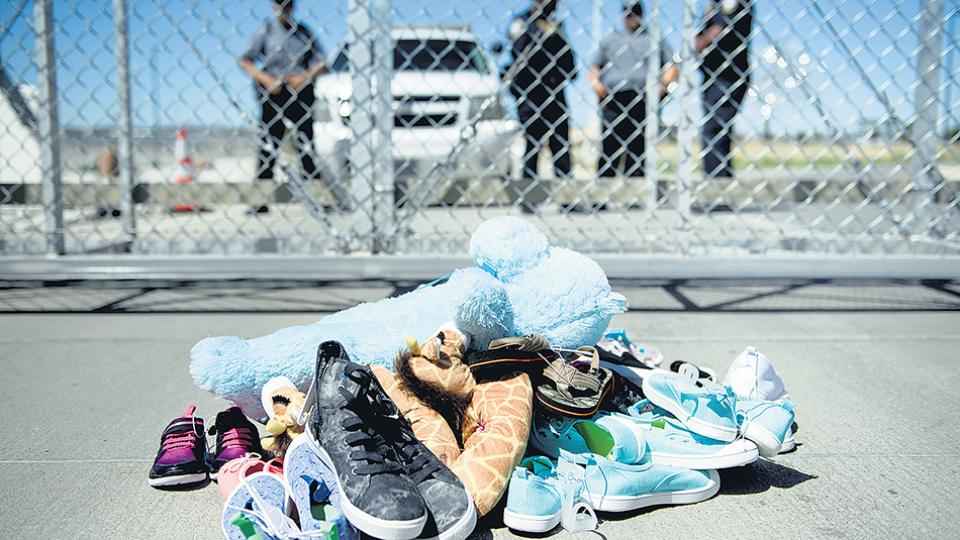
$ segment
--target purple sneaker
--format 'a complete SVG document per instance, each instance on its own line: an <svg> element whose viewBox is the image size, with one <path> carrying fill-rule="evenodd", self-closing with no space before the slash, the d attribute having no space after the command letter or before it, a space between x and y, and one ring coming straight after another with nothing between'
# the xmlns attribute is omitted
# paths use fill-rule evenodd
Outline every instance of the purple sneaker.
<svg viewBox="0 0 960 540"><path fill-rule="evenodd" d="M190 404L184 414L170 422L163 432L161 439L161 446L148 477L149 484L154 487L176 487L197 485L208 481L208 466L206 462L206 442L203 419L193 416L196 407Z"/></svg>
<svg viewBox="0 0 960 540"><path fill-rule="evenodd" d="M215 424L209 431L209 435L217 434L216 449L210 462L210 477L215 480L217 472L223 465L232 460L252 453L262 457L267 456L260 443L259 433L255 425L249 421L238 407L231 407L217 414Z"/></svg>

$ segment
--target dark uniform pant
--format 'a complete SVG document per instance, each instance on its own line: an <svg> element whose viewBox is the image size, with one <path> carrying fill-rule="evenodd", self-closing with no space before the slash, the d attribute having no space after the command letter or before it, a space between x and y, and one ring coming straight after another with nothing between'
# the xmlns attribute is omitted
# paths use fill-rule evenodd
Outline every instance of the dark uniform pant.
<svg viewBox="0 0 960 540"><path fill-rule="evenodd" d="M643 176L645 155L644 121L646 112L645 103L641 94L633 91L622 91L609 96L602 108L601 121L602 126L601 141L601 154L598 168L600 177L615 177L621 157L624 163L623 169L625 177Z"/></svg>
<svg viewBox="0 0 960 540"><path fill-rule="evenodd" d="M543 140L546 137L553 157L554 172L559 177L564 178L569 176L572 168L571 163L569 136L569 116L565 95L561 92L556 96L543 99L533 99L529 96L518 104L518 117L523 127L526 143L524 159L523 178L528 181L537 177L537 163Z"/></svg>
<svg viewBox="0 0 960 540"><path fill-rule="evenodd" d="M717 79L704 88L702 99L702 105L704 113L704 121L702 131L702 142L704 150L703 166L705 175L709 178L716 177L732 177L731 144L734 120L741 107L748 85L746 80L733 80Z"/></svg>
<svg viewBox="0 0 960 540"><path fill-rule="evenodd" d="M257 180L270 180L274 178L274 169L276 162L278 148L286 132L284 118L293 124L295 132L295 146L301 163L302 171L308 181L319 177L314 157L313 108L315 97L313 85L307 85L295 92L286 85L277 94L271 94L257 84L254 91L261 107L260 126L260 148L258 157Z"/></svg>

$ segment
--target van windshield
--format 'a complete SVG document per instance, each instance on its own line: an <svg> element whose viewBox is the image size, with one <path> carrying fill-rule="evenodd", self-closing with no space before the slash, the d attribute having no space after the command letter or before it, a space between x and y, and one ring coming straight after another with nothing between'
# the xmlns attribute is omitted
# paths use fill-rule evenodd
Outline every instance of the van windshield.
<svg viewBox="0 0 960 540"><path fill-rule="evenodd" d="M397 71L438 71L443 72L472 71L484 74L489 73L484 57L476 43L470 41L435 39L402 39L397 41L394 53L393 68ZM348 70L348 60L347 56L348 46L344 46L337 55L330 70L336 72L343 72Z"/></svg>

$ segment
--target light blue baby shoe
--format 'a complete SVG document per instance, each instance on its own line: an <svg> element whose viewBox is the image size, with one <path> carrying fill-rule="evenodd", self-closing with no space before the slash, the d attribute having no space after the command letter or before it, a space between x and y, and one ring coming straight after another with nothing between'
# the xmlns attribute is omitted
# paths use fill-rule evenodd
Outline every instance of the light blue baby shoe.
<svg viewBox="0 0 960 540"><path fill-rule="evenodd" d="M573 419L539 410L535 412L530 439L531 444L549 457L558 458L562 450L575 454L594 453L615 461L628 464L640 463L645 460L646 445L641 433L627 430L616 424L614 432L606 426L590 420Z"/></svg>
<svg viewBox="0 0 960 540"><path fill-rule="evenodd" d="M597 511L623 512L651 506L695 503L708 499L717 493L720 485L719 476L716 471L698 471L665 465L658 465L649 461L639 464L627 464L614 461L593 453L573 454L561 449L558 470L576 470L578 475L582 475L586 498Z"/></svg>
<svg viewBox="0 0 960 540"><path fill-rule="evenodd" d="M756 461L759 456L756 444L743 438L730 442L717 441L690 431L675 418L646 400L642 400L627 409L628 415L617 413L602 413L593 419L600 425L607 428L618 439L626 438L618 431L634 431L640 433L646 444L646 453L653 463L703 470L739 467Z"/></svg>
<svg viewBox="0 0 960 540"><path fill-rule="evenodd" d="M706 380L698 381L680 374L658 369L650 372L643 380L642 389L646 398L669 413L677 419L689 430L700 435L723 442L730 442L736 440L738 433L738 425L736 413L736 397L731 389Z"/></svg>
<svg viewBox="0 0 960 540"><path fill-rule="evenodd" d="M547 457L537 456L524 459L512 474L508 489L507 502L503 518L505 525L513 530L534 533L542 533L550 531L561 523L567 531L578 532L596 529L597 519L588 503L582 499L583 478L558 473L556 465Z"/></svg>
<svg viewBox="0 0 960 540"><path fill-rule="evenodd" d="M793 403L788 400L781 403L769 401L751 400L738 400L736 404L736 410L741 432L745 438L754 442L757 446L761 455L765 457L772 457L781 452L790 432L794 420Z"/></svg>
<svg viewBox="0 0 960 540"><path fill-rule="evenodd" d="M227 540L245 540L255 534L264 539L287 538L300 532L295 523L288 517L289 509L288 503L289 493L283 480L276 475L264 472L259 472L246 476L241 475L240 481L232 491L223 508L221 523L221 531Z"/></svg>
<svg viewBox="0 0 960 540"><path fill-rule="evenodd" d="M358 531L347 521L340 508L343 502L337 487L335 473L326 466L306 435L296 436L285 452L283 472L284 480L288 486L290 498L294 505L299 525L304 537L315 538L331 538L335 540L353 540L359 537Z"/></svg>

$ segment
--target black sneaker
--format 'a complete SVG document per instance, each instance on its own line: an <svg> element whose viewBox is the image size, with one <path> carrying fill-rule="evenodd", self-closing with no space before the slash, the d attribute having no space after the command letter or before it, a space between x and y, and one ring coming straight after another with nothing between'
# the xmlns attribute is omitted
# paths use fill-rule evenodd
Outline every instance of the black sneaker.
<svg viewBox="0 0 960 540"><path fill-rule="evenodd" d="M194 416L195 406L190 405L184 414L170 422L161 436L161 445L148 476L148 481L151 486L159 488L183 487L200 485L208 481L208 466L206 458L206 444L203 419Z"/></svg>
<svg viewBox="0 0 960 540"><path fill-rule="evenodd" d="M471 497L457 476L415 437L411 426L407 419L401 416L397 408L398 420L390 425L395 429L386 435L388 439L395 441L394 445L404 469L416 485L426 505L428 512L428 519L420 537L443 540L462 540L468 537L475 527L477 519L475 506ZM374 382L379 388L379 382L374 378ZM391 401L391 406L396 407Z"/></svg>
<svg viewBox="0 0 960 540"><path fill-rule="evenodd" d="M249 453L255 453L261 456L266 456L261 444L257 427L251 422L247 418L238 407L231 407L217 414L214 426L210 428L209 435L217 435L216 448L211 458L210 465L210 478L216 480L218 471L223 465L232 460L244 456Z"/></svg>
<svg viewBox="0 0 960 540"><path fill-rule="evenodd" d="M396 407L379 385L369 368L351 362L341 344L333 340L321 344L318 351L311 415L307 432L309 440L320 458L336 475L343 514L351 524L366 534L386 540L406 540L416 538L422 531L427 520L427 509L417 486L402 468L396 451L382 433L396 430L396 424L400 417Z"/></svg>

